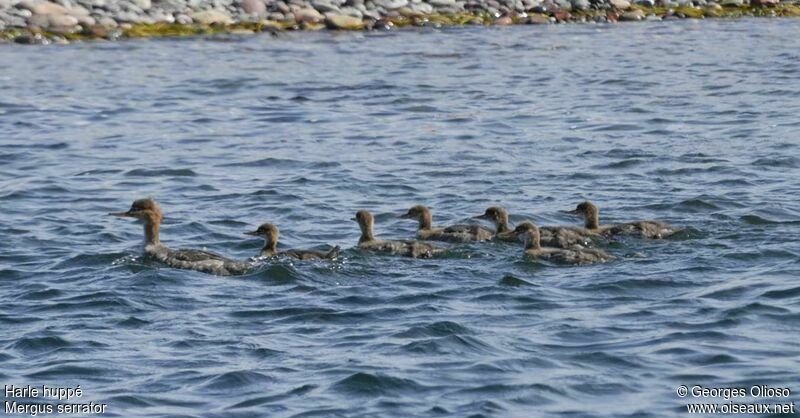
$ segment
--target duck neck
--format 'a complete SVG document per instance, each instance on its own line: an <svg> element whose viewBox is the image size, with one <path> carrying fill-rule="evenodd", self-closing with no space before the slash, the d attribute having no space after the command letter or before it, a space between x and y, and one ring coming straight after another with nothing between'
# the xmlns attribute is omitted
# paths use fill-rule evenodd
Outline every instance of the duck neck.
<svg viewBox="0 0 800 418"><path fill-rule="evenodd" d="M359 239L359 243L361 243L374 240L373 234L371 226L362 226L361 231L361 235Z"/></svg>
<svg viewBox="0 0 800 418"><path fill-rule="evenodd" d="M599 228L599 214L597 210L594 210L587 213L585 220L585 228L594 230Z"/></svg>
<svg viewBox="0 0 800 418"><path fill-rule="evenodd" d="M270 239L266 239L264 245L261 250L261 256L269 256L274 255L277 251L277 242L274 240Z"/></svg>
<svg viewBox="0 0 800 418"><path fill-rule="evenodd" d="M538 232L535 233L531 232L533 233L529 233L529 239L527 243L526 249L537 249L535 250L541 249L540 238L540 236Z"/></svg>
<svg viewBox="0 0 800 418"><path fill-rule="evenodd" d="M160 244L159 235L160 219L145 219L144 224L145 246L152 245L156 245Z"/></svg>
<svg viewBox="0 0 800 418"><path fill-rule="evenodd" d="M508 220L508 216L501 216L497 221L497 232L499 233L503 233L510 232L511 230L509 226Z"/></svg>
<svg viewBox="0 0 800 418"><path fill-rule="evenodd" d="M421 230L427 230L432 228L432 215L428 212L424 212L420 215L419 220L419 225L418 229Z"/></svg>

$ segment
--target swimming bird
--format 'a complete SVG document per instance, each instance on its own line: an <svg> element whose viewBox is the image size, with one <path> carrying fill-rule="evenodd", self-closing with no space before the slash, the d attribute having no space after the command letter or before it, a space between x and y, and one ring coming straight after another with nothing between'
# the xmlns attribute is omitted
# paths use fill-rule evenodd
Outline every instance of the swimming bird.
<svg viewBox="0 0 800 418"><path fill-rule="evenodd" d="M214 253L203 250L189 249L183 249L173 250L162 244L159 239L159 229L163 216L160 208L152 198L135 200L128 211L109 213L109 215L120 217L131 217L143 222L145 239L144 246L144 251L147 256L170 267L174 268L198 271L218 275L231 275L242 274L248 271L251 266L247 263L230 259Z"/></svg>
<svg viewBox="0 0 800 418"><path fill-rule="evenodd" d="M429 258L436 254L445 251L442 249L429 244L413 240L379 240L374 238L373 231L374 218L372 214L363 209L358 211L352 220L358 222L361 230L358 247L365 250L388 253L417 258Z"/></svg>
<svg viewBox="0 0 800 418"><path fill-rule="evenodd" d="M285 256L302 260L323 259L334 259L339 256L340 246L335 246L327 252L308 250L292 249L281 251L277 251L277 244L279 236L279 231L277 227L270 223L262 223L255 231L245 232L246 235L261 237L265 237L265 242L263 247L260 252L260 257Z"/></svg>
<svg viewBox="0 0 800 418"><path fill-rule="evenodd" d="M540 240L543 245L547 247L565 248L566 249L578 247L581 248L599 240L604 240L603 236L597 233L584 228L561 226L545 226L538 228L540 232ZM518 239L521 239L521 234L528 230L532 222L528 221L524 221L516 225L518 226L513 230L517 235Z"/></svg>
<svg viewBox="0 0 800 418"><path fill-rule="evenodd" d="M497 206L490 206L485 210L484 214L472 217L475 219L479 219L488 220L494 223L496 228L495 232L492 238L495 240L506 241L518 241L517 234L509 225L508 214L504 208Z"/></svg>
<svg viewBox="0 0 800 418"><path fill-rule="evenodd" d="M588 264L600 262L605 262L616 258L601 250L597 249L566 249L541 246L539 228L535 226L532 222L526 222L521 224L521 234L525 242L525 250L524 254L529 257L566 264Z"/></svg>
<svg viewBox="0 0 800 418"><path fill-rule="evenodd" d="M445 227L432 228L432 216L430 211L425 205L415 205L410 208L406 214L400 215L400 218L411 219L417 219L419 223L418 229L416 235L417 239L428 240L452 241L461 242L490 240L494 233L489 229L479 225L462 224Z"/></svg>
<svg viewBox="0 0 800 418"><path fill-rule="evenodd" d="M651 220L647 221L637 221L619 224L603 225L599 225L599 210L596 205L589 201L584 201L576 206L574 210L564 212L583 217L585 221L585 228L589 230L608 237L619 235L637 235L643 238L654 239L661 239L669 236L680 230L670 226L663 222Z"/></svg>

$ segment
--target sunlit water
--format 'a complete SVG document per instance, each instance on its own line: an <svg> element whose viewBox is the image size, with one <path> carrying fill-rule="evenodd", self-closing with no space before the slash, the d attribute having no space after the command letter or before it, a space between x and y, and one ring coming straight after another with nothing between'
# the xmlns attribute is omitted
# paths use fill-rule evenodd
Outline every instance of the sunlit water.
<svg viewBox="0 0 800 418"><path fill-rule="evenodd" d="M679 384L718 387L763 384L800 391L800 238L800 100L800 27L796 20L757 20L398 31L387 33L302 33L267 36L77 44L63 47L0 46L0 383L82 386L84 398L109 404L109 416L425 416L659 416L684 414L686 401L674 392ZM350 219L359 207L375 212L378 237L412 237L415 223L395 218L414 203L430 205L436 225L467 221L491 204L503 204L516 222L529 218L542 225L576 223L560 212L587 198L597 202L605 222L658 218L691 230L665 241L622 240L608 249L620 259L600 266L566 267L523 261L521 246L486 243L456 246L443 258L417 261L354 251L359 229ZM242 277L219 277L161 267L141 259L142 226L105 213L127 209L134 198L156 197L165 212L162 241L174 247L201 247L243 259L256 254L262 243L241 234L268 220L281 227L282 248L339 245L346 249L338 262L272 262Z"/></svg>

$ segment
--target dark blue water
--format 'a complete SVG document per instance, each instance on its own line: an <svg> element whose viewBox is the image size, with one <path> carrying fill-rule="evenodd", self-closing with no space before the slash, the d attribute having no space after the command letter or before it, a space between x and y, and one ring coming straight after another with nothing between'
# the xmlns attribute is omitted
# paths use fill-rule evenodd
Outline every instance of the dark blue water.
<svg viewBox="0 0 800 418"><path fill-rule="evenodd" d="M77 44L63 47L0 47L0 384L82 386L83 400L108 403L108 416L166 417L255 416L684 416L686 400L675 395L678 384L723 387L763 384L800 392L800 200L800 27L795 20L758 20L431 30L362 34L304 33L254 37ZM605 222L658 218L692 230L665 241L622 240L608 249L620 259L604 265L564 268L523 260L519 245L462 244L440 259L418 260L366 255L354 250L359 230L350 219L360 207L375 212L378 237L411 237L415 224L394 218L416 202L431 206L436 224L462 222L494 203L507 207L514 223L528 218L544 225L576 222L558 212L588 198L599 204ZM273 262L243 277L220 277L160 267L141 258L141 226L105 213L127 209L134 198L156 197L165 212L162 241L173 247L201 247L243 259L256 254L262 244L241 234L268 220L282 228L282 248L337 244L347 249L339 262Z"/></svg>

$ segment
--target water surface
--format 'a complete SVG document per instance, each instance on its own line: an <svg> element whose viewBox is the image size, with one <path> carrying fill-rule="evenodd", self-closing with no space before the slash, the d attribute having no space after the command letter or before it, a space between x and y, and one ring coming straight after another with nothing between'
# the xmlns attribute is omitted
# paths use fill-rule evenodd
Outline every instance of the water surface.
<svg viewBox="0 0 800 418"><path fill-rule="evenodd" d="M800 28L795 20L757 20L405 30L387 33L300 33L265 36L97 43L38 48L0 44L0 327L0 383L83 386L84 399L109 403L109 416L169 417L250 416L659 416L683 414L685 401L675 395L677 385L736 386L764 384L800 391L800 351L797 342L800 314L799 167ZM442 259L417 261L355 252L358 228L350 219L359 207L376 213L376 233L382 237L411 237L415 224L395 217L416 202L431 206L437 225L467 221L491 204L503 204L516 223L527 218L544 225L576 222L558 212L586 199L596 201L606 222L656 218L691 228L691 232L663 241L622 240L609 248L620 260L595 267L560 267L522 260L519 245L479 244L458 246ZM161 240L174 247L202 247L242 259L256 254L261 243L241 234L268 220L281 227L282 248L339 245L348 249L338 262L273 262L244 277L224 278L165 268L140 259L141 226L104 214L126 209L134 198L156 197L166 214Z"/></svg>

